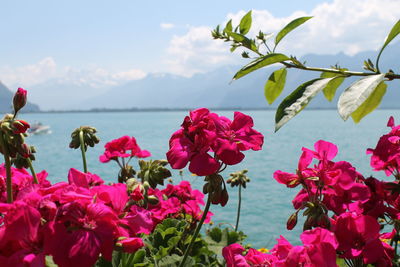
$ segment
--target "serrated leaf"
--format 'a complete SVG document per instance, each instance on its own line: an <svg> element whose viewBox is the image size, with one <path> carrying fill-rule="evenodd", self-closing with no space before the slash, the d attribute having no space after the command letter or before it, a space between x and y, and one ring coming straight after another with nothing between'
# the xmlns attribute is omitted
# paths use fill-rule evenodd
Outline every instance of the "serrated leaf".
<svg viewBox="0 0 400 267"><path fill-rule="evenodd" d="M302 84L281 102L277 109L275 119L275 132L277 131L286 123L308 105L309 101L329 83L333 78L317 78Z"/></svg>
<svg viewBox="0 0 400 267"><path fill-rule="evenodd" d="M312 18L311 16L309 17L302 17L295 19L289 23L276 35L275 41L275 45L276 47L278 43L290 32L299 26L304 23L308 20Z"/></svg>
<svg viewBox="0 0 400 267"><path fill-rule="evenodd" d="M240 33L244 35L248 33L251 27L252 21L252 17L251 15L252 11L250 11L244 16L243 16L241 20L239 25L239 29Z"/></svg>
<svg viewBox="0 0 400 267"><path fill-rule="evenodd" d="M385 74L379 74L373 75L361 79L357 81L345 90L339 98L338 103L338 109L339 113L343 120L347 120L350 115L355 111L356 111L358 107L362 105L374 91L377 86L384 80Z"/></svg>
<svg viewBox="0 0 400 267"><path fill-rule="evenodd" d="M400 32L400 19L392 28L390 32L386 38L384 44L381 49L378 55L378 59L383 51L386 47Z"/></svg>
<svg viewBox="0 0 400 267"><path fill-rule="evenodd" d="M364 117L378 107L381 102L382 99L386 92L387 85L383 82L381 82L375 89L364 103L357 108L351 115L352 118L355 123L358 123Z"/></svg>
<svg viewBox="0 0 400 267"><path fill-rule="evenodd" d="M340 74L329 72L324 72L322 73L321 74L321 78L334 78L329 82L325 88L323 88L323 92L325 97L328 101L332 101L335 95L337 89L343 82L345 78L345 77L340 75Z"/></svg>
<svg viewBox="0 0 400 267"><path fill-rule="evenodd" d="M267 100L269 104L272 104L281 93L283 90L285 84L287 72L286 68L282 68L273 72L269 77L265 85L264 89L264 93Z"/></svg>
<svg viewBox="0 0 400 267"><path fill-rule="evenodd" d="M266 66L271 65L275 63L281 62L289 60L289 58L285 55L277 53L273 53L265 56L260 57L246 65L241 69L234 75L233 80L236 80L256 70Z"/></svg>

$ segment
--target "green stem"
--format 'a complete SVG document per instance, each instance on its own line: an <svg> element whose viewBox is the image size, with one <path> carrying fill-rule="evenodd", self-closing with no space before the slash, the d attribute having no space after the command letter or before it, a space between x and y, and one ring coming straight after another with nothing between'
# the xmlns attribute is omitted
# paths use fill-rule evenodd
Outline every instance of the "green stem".
<svg viewBox="0 0 400 267"><path fill-rule="evenodd" d="M81 129L79 133L80 145L80 149L81 149L83 165L84 171L86 173L88 172L87 169L86 157L85 152L85 147L83 135L84 134L82 130Z"/></svg>
<svg viewBox="0 0 400 267"><path fill-rule="evenodd" d="M30 158L27 159L29 166L29 168L33 177L33 183L35 184L39 184L36 173L33 167L32 162Z"/></svg>
<svg viewBox="0 0 400 267"><path fill-rule="evenodd" d="M5 162L6 172L6 183L7 199L7 203L12 203L13 201L12 183L11 168L11 163L8 148L5 141L4 134L5 133L0 133L0 145L2 148Z"/></svg>
<svg viewBox="0 0 400 267"><path fill-rule="evenodd" d="M239 184L238 195L238 203L237 216L235 228L235 232L239 231L238 230L239 221L240 217L241 207L241 184Z"/></svg>
<svg viewBox="0 0 400 267"><path fill-rule="evenodd" d="M182 260L180 263L179 267L183 267L188 256L193 246L195 241L206 218L210 207L211 201L211 193L212 195L211 191L208 195L207 202L201 219L197 226L194 234L189 245L186 249Z"/></svg>

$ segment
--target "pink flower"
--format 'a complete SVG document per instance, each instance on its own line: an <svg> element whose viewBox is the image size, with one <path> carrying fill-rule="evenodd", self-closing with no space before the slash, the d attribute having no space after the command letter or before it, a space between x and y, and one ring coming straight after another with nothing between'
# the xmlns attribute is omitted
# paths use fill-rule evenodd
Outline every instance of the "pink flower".
<svg viewBox="0 0 400 267"><path fill-rule="evenodd" d="M391 175L395 171L399 171L400 159L400 125L395 126L393 117L390 117L387 126L393 128L388 134L381 136L375 148L376 149L367 149L367 154L372 154L370 164L376 171L384 170L387 176Z"/></svg>
<svg viewBox="0 0 400 267"><path fill-rule="evenodd" d="M139 249L144 246L143 240L140 238L136 237L132 237L130 238L125 238L117 242L117 244L121 245L123 249L124 252L129 253L133 253L137 251Z"/></svg>
<svg viewBox="0 0 400 267"><path fill-rule="evenodd" d="M247 262L243 254L245 250L244 249L240 244L235 243L223 248L222 253L223 256L226 261L227 267L250 267L250 266Z"/></svg>
<svg viewBox="0 0 400 267"><path fill-rule="evenodd" d="M146 150L141 150L137 143L135 137L124 136L113 140L105 144L105 150L104 154L100 156L99 160L104 163L108 162L111 160L115 160L120 157L123 158L132 157L145 158L151 156L150 152Z"/></svg>
<svg viewBox="0 0 400 267"><path fill-rule="evenodd" d="M335 234L339 243L337 250L340 252L341 257L350 259L362 257L364 264L374 263L384 256L384 248L381 241L379 239L379 235L380 227L377 221L373 217L366 215L358 215L351 213L343 213L336 219L336 225Z"/></svg>
<svg viewBox="0 0 400 267"><path fill-rule="evenodd" d="M217 172L221 165L221 162L230 165L237 164L243 160L244 155L241 151L250 150L260 150L263 143L263 136L252 128L253 124L251 117L239 112L235 112L233 122L225 117L212 113L207 108L201 108L190 112L190 115L185 117L182 127L171 136L169 144L171 149L167 152L167 158L173 169L179 169L184 168L189 162L189 169L191 172L201 176L209 175ZM213 158L208 152L215 152Z"/></svg>
<svg viewBox="0 0 400 267"><path fill-rule="evenodd" d="M69 171L68 176L68 181L70 184L74 184L79 187L83 187L89 189L90 187L103 184L104 182L100 177L95 174L89 173L85 173L73 168L72 167Z"/></svg>
<svg viewBox="0 0 400 267"><path fill-rule="evenodd" d="M240 112L234 112L234 120L231 122L228 118L222 117L213 117L216 127L216 131L217 137L215 141L212 145L213 150L215 151L219 159L226 164L231 165L237 164L241 162L245 156L241 151L245 151L250 149L255 150L261 150L263 143L264 136L252 128L254 125L253 121L251 117Z"/></svg>

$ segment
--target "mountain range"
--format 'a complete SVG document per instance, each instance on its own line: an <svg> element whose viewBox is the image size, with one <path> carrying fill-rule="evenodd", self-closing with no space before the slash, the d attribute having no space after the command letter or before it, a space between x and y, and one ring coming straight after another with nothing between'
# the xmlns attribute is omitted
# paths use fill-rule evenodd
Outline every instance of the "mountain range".
<svg viewBox="0 0 400 267"><path fill-rule="evenodd" d="M73 83L55 79L33 86L30 100L38 104L44 110L78 110L101 109L125 109L136 108L140 109L159 108L194 108L198 107L221 108L276 108L282 99L302 83L317 77L319 73L292 69L288 70L285 90L273 105L269 106L264 97L264 85L270 74L280 66L273 66L256 71L238 80L231 82L233 76L240 66L226 66L204 73L199 73L190 77L186 77L165 73L148 74L144 79L130 81L117 86L97 88L87 85ZM377 51L368 51L351 56L341 53L334 55L323 55L309 54L299 60L307 62L307 66L326 67L336 64L355 71L361 71L363 61L369 58L374 61ZM400 66L400 50L391 45L382 55L380 67L382 71L387 71L389 67L396 71ZM388 83L388 89L380 108L395 108L399 107L400 92L397 80ZM337 98L330 102L325 100L322 93L310 102L310 107L317 108L336 108ZM355 78L348 78L338 90L344 90Z"/></svg>

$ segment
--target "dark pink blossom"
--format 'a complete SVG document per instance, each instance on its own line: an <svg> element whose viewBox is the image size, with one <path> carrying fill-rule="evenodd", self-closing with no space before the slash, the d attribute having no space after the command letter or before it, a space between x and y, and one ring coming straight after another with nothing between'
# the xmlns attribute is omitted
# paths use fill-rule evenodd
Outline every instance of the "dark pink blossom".
<svg viewBox="0 0 400 267"><path fill-rule="evenodd" d="M135 137L124 136L113 140L105 144L105 150L104 154L100 156L99 160L104 163L108 162L111 160L115 160L118 158L136 157L141 158L145 158L151 156L150 152L146 150L141 150L137 143Z"/></svg>

